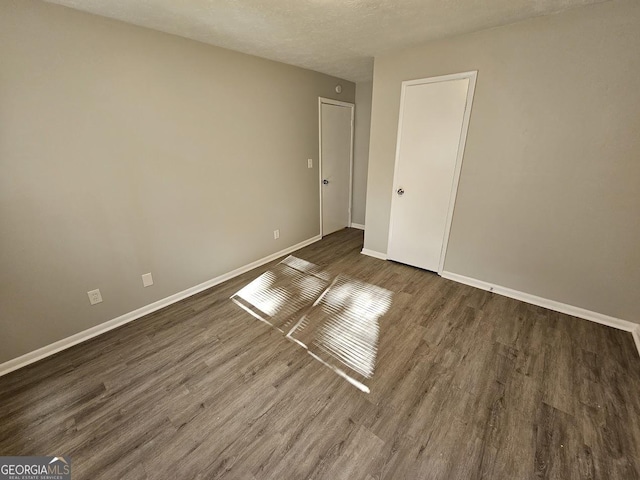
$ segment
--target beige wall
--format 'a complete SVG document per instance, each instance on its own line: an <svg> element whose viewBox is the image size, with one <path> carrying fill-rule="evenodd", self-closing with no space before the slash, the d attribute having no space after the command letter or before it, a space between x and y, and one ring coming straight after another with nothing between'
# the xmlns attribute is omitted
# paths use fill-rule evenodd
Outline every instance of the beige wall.
<svg viewBox="0 0 640 480"><path fill-rule="evenodd" d="M0 10L0 363L195 285L318 234L318 95L353 102L356 85L342 80L343 94L335 96L336 78L31 0L2 0ZM86 291L100 287L105 302L90 307ZM151 271L156 285L143 289L140 275ZM307 169L307 158L315 158L313 170ZM280 228L281 239L272 240L275 228Z"/></svg>
<svg viewBox="0 0 640 480"><path fill-rule="evenodd" d="M352 222L363 225L365 221L367 178L368 166L371 116L372 82L358 82L356 85L356 98L354 138L354 150L352 204Z"/></svg>
<svg viewBox="0 0 640 480"><path fill-rule="evenodd" d="M367 201L365 248L386 253L401 81L471 70L479 72L445 270L627 320L640 322L640 17L639 1L613 1L451 39L376 58L375 67Z"/></svg>

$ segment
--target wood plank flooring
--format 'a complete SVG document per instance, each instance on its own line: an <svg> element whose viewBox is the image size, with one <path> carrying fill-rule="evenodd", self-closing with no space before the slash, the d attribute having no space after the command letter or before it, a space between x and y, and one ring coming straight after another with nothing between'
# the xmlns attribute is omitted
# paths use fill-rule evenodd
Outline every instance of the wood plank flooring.
<svg viewBox="0 0 640 480"><path fill-rule="evenodd" d="M187 479L208 478L243 479L640 479L640 360L630 334L445 280L432 273L360 255L363 232L347 228L293 254L337 275L345 274L393 292L393 304L381 323L376 370L365 395L278 332L239 308L228 298L275 263L258 269L0 379L0 455L70 455L75 479Z"/></svg>

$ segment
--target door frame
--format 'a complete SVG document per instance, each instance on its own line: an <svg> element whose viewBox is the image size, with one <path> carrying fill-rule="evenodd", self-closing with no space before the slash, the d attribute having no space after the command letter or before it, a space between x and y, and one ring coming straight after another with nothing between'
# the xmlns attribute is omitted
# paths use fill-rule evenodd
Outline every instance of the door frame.
<svg viewBox="0 0 640 480"><path fill-rule="evenodd" d="M331 99L323 97L318 97L318 120L319 140L318 173L319 197L320 203L319 207L320 221L320 236L323 236L323 215L322 160L322 104L326 104L350 108L351 109L350 134L350 143L349 176L349 193L348 216L348 222L347 226L351 227L352 221L351 217L352 213L352 191L353 187L352 183L353 177L354 127L354 116L355 104Z"/></svg>
<svg viewBox="0 0 640 480"><path fill-rule="evenodd" d="M450 194L444 235L437 273L442 276L447 251L455 204L466 142L478 71L471 71L404 81L402 82L400 104L398 127L392 188L392 203L395 192L398 169L403 119L406 88L410 86L464 79L469 79L469 83L461 132L459 141L453 180ZM391 207L389 224L388 245L392 239L393 210Z"/></svg>

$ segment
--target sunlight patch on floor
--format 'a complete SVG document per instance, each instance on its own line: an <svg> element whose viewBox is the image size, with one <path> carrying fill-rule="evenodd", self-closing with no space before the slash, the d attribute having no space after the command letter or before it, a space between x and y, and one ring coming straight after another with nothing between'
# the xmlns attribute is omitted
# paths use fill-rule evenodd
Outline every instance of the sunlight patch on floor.
<svg viewBox="0 0 640 480"><path fill-rule="evenodd" d="M329 284L329 280L316 265L294 257L290 256L251 282L231 297L234 302L256 318L269 324L283 333L287 333L302 313L308 309Z"/></svg>
<svg viewBox="0 0 640 480"><path fill-rule="evenodd" d="M374 376L380 332L379 320L391 307L393 293L385 289L341 274L331 281L329 274L316 265L293 256L290 256L251 282L231 297L235 303L255 317L278 329L290 339L307 349L309 354L365 392L370 392L365 383Z"/></svg>

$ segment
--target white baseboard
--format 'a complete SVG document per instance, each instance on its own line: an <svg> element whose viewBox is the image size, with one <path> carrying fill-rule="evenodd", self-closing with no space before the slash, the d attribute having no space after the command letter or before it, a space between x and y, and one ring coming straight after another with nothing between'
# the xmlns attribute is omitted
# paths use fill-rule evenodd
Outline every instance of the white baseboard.
<svg viewBox="0 0 640 480"><path fill-rule="evenodd" d="M560 302L533 295L462 275L456 274L451 272L443 271L441 276L448 279L471 286L525 302L584 319L632 333L637 348L640 355L640 325L630 321L621 319Z"/></svg>
<svg viewBox="0 0 640 480"><path fill-rule="evenodd" d="M322 238L320 234L314 237L282 250L200 284L177 293L98 325L6 362L0 364L0 376L4 375L78 344L83 342L177 302L249 271L318 241Z"/></svg>
<svg viewBox="0 0 640 480"><path fill-rule="evenodd" d="M364 224L352 223L351 224L351 228L357 228L355 229L365 230L365 226Z"/></svg>
<svg viewBox="0 0 640 480"><path fill-rule="evenodd" d="M387 260L387 255L384 253L379 252L363 248L361 252L362 254L383 260Z"/></svg>
<svg viewBox="0 0 640 480"><path fill-rule="evenodd" d="M640 326L635 329L635 330L631 332L637 349L640 354Z"/></svg>

